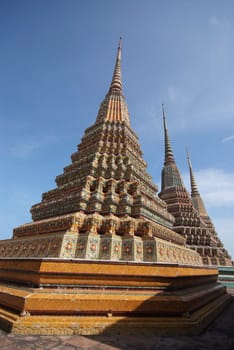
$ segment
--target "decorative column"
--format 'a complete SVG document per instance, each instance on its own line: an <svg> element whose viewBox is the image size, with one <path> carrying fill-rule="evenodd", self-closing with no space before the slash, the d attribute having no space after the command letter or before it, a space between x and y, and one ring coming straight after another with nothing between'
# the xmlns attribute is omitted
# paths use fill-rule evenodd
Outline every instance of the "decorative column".
<svg viewBox="0 0 234 350"><path fill-rule="evenodd" d="M122 238L118 235L116 235L116 231L119 227L119 219L116 217L110 215L109 217L104 220L103 228L105 233L101 236L100 246L99 257L100 259L109 260L120 260L121 258Z"/></svg>
<svg viewBox="0 0 234 350"><path fill-rule="evenodd" d="M80 234L77 241L77 246L75 256L76 258L87 259L98 259L99 253L99 249L100 235L98 234L98 230L100 227L102 222L102 218L101 215L97 214L93 214L88 216L84 224L85 232Z"/></svg>
<svg viewBox="0 0 234 350"><path fill-rule="evenodd" d="M131 261L143 261L143 245L142 238L134 235L137 226L135 220L133 219L129 219L127 220L122 222L121 225L121 232L123 232L122 245L122 260Z"/></svg>
<svg viewBox="0 0 234 350"><path fill-rule="evenodd" d="M157 253L156 239L157 238L153 237L153 225L149 222L141 222L139 225L139 232L141 233L143 241L143 260L145 261L152 262L156 262L157 260L157 256L156 251Z"/></svg>
<svg viewBox="0 0 234 350"><path fill-rule="evenodd" d="M60 255L61 258L74 258L75 256L76 248L78 239L79 229L83 225L85 217L86 216L82 213L76 213L72 218L71 226L70 227L66 232L63 238ZM53 243L56 244L56 242Z"/></svg>

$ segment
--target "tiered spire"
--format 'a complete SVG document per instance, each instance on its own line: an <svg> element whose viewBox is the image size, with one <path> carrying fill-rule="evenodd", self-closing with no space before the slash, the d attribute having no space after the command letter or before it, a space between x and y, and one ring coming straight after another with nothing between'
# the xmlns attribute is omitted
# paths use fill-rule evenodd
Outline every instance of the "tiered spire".
<svg viewBox="0 0 234 350"><path fill-rule="evenodd" d="M125 123L130 125L130 121L128 109L125 99L122 93L122 81L121 66L122 44L122 38L120 37L117 53L115 65L112 79L109 90L105 98L100 107L97 118L96 123L106 121L118 123Z"/></svg>
<svg viewBox="0 0 234 350"><path fill-rule="evenodd" d="M165 157L164 166L162 172L162 191L165 189L173 187L184 187L183 182L176 164L175 161L171 144L167 127L166 118L164 107L162 104L163 122L164 127L165 149Z"/></svg>
<svg viewBox="0 0 234 350"><path fill-rule="evenodd" d="M187 151L187 157L190 175L191 193L192 201L195 208L196 208L203 219L208 217L207 211L206 211L204 203L200 195L196 182L192 167L190 156L188 150Z"/></svg>
<svg viewBox="0 0 234 350"><path fill-rule="evenodd" d="M191 161L190 156L187 148L187 157L189 169L190 175L191 191L191 196L193 197L195 195L199 195L199 193L195 178L193 173Z"/></svg>
<svg viewBox="0 0 234 350"><path fill-rule="evenodd" d="M165 143L165 159L162 171L162 188L159 195L167 204L168 211L175 217L174 231L186 238L187 246L197 251L202 256L204 264L221 265L230 265L230 258L218 238L213 225L206 211L205 207L198 190L193 172L189 155L188 158L192 191L191 197L183 184L181 176L175 162L167 128L165 112L163 107L163 116Z"/></svg>
<svg viewBox="0 0 234 350"><path fill-rule="evenodd" d="M165 158L164 165L167 165L173 162L175 162L172 147L170 141L169 135L167 127L166 118L164 107L163 103L162 105L163 121L164 128L165 146Z"/></svg>
<svg viewBox="0 0 234 350"><path fill-rule="evenodd" d="M112 80L109 91L111 92L115 91L119 91L122 92L122 84L121 65L122 47L122 38L120 37L117 53L115 66L113 75Z"/></svg>
<svg viewBox="0 0 234 350"><path fill-rule="evenodd" d="M96 212L103 216L111 213L117 216L128 215L135 218L143 216L155 222L160 222L171 228L174 219L166 209L166 204L156 196L157 189L146 169L146 163L143 159L139 141L130 125L129 115L125 98L122 93L121 66L122 39L120 38L112 81L109 90L100 106L96 122L86 130L78 149L72 156L72 164L64 168L64 173L56 177L57 188L44 194L41 202L32 207L32 218L36 221L81 210L88 214Z"/></svg>

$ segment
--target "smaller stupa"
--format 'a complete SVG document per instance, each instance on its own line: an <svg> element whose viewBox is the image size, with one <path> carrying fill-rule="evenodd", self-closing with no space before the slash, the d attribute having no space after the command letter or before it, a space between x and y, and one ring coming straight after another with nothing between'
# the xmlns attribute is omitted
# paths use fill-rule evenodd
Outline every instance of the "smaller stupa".
<svg viewBox="0 0 234 350"><path fill-rule="evenodd" d="M222 266L232 266L231 257L228 253L220 239L213 223L209 215L208 214L201 196L199 192L195 177L193 171L190 156L187 149L187 157L190 175L191 193L192 202L194 206L197 210L201 218L205 223L208 229L211 233L213 237L216 242L216 244L209 247L200 246L198 250L197 250L201 255L205 257L206 261L210 264Z"/></svg>
<svg viewBox="0 0 234 350"><path fill-rule="evenodd" d="M197 188L191 165L190 159L188 159L189 163L190 175L192 191L190 196L183 182L181 175L177 166L175 160L169 136L164 108L162 106L165 144L165 156L164 165L162 171L161 191L159 194L160 198L166 202L168 211L175 217L175 221L173 225L173 230L178 233L186 239L187 248L188 247L196 251L200 254L205 265L215 265L230 266L232 265L231 258L223 246L216 232L213 224L207 213L203 202Z"/></svg>

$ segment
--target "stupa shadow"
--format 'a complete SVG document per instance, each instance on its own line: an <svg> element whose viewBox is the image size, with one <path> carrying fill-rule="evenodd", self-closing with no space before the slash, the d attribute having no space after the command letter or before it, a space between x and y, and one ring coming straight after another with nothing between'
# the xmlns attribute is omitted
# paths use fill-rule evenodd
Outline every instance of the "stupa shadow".
<svg viewBox="0 0 234 350"><path fill-rule="evenodd" d="M134 291L127 295L123 292L123 300L119 303L118 310L110 309L105 316L99 316L92 318L92 326L90 330L86 329L83 335L94 334L97 330L97 334L105 336L115 335L134 336L162 336L195 335L199 334L206 329L220 313L223 308L231 301L230 297L224 293L224 288L220 285L218 286L213 284L194 287L178 290L173 290L161 291L150 297L145 297L144 302L138 302L138 306L134 309L131 308L131 302ZM134 297L137 299L137 292Z"/></svg>

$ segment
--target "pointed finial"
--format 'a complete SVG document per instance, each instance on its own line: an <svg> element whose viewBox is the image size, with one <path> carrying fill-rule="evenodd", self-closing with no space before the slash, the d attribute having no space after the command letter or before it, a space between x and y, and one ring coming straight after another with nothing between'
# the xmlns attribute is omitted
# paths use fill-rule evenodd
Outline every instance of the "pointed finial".
<svg viewBox="0 0 234 350"><path fill-rule="evenodd" d="M114 91L118 91L122 92L122 87L121 68L121 63L122 45L122 37L120 37L118 47L116 61L113 75L112 80L109 91L111 92Z"/></svg>
<svg viewBox="0 0 234 350"><path fill-rule="evenodd" d="M188 161L189 169L192 168L190 157L187 145L186 147L187 161Z"/></svg>
<svg viewBox="0 0 234 350"><path fill-rule="evenodd" d="M200 195L196 182L193 172L192 167L190 156L187 148L187 156L189 168L190 175L191 191L191 196L194 207L196 208L201 216L202 217L209 218L208 214L205 207L204 203Z"/></svg>
<svg viewBox="0 0 234 350"><path fill-rule="evenodd" d="M162 108L163 118L164 124L166 124L166 120L164 108L164 104L162 104Z"/></svg>
<svg viewBox="0 0 234 350"><path fill-rule="evenodd" d="M118 48L121 49L122 49L122 37L120 36Z"/></svg>
<svg viewBox="0 0 234 350"><path fill-rule="evenodd" d="M188 149L186 146L186 150L188 163L190 175L191 192L191 196L193 197L195 195L199 195L199 193L195 178L193 173L191 161Z"/></svg>
<svg viewBox="0 0 234 350"><path fill-rule="evenodd" d="M170 143L169 135L168 132L167 128L166 117L163 103L162 105L163 120L164 128L165 146L165 159L164 164L166 165L172 162L174 162L174 157L172 147Z"/></svg>

